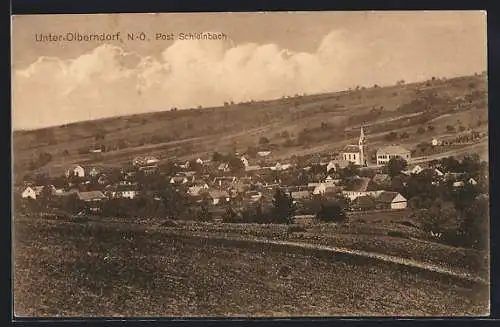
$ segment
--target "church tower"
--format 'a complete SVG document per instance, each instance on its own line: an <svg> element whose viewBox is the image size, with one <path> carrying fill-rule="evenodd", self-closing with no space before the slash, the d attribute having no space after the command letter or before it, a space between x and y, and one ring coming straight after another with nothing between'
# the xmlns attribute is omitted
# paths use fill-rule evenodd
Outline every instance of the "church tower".
<svg viewBox="0 0 500 327"><path fill-rule="evenodd" d="M366 140L364 132L363 127L361 127L359 141L358 140L359 154L360 157L359 160L361 166L365 166L366 164L365 153L364 148L365 144L365 140Z"/></svg>

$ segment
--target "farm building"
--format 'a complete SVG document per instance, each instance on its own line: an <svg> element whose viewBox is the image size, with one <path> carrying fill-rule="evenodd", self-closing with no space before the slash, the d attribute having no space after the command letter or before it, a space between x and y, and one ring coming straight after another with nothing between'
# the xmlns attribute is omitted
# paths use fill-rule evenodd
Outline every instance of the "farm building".
<svg viewBox="0 0 500 327"><path fill-rule="evenodd" d="M208 200L209 198L211 204L214 205L223 204L221 203L229 202L231 198L229 194L225 191L214 190L210 190L209 192L208 190Z"/></svg>
<svg viewBox="0 0 500 327"><path fill-rule="evenodd" d="M354 210L358 211L367 210L371 210L375 209L377 204L375 198L372 196L358 196L351 204L351 208Z"/></svg>
<svg viewBox="0 0 500 327"><path fill-rule="evenodd" d="M370 178L359 177L357 178L353 178L347 181L345 187L342 191L343 195L351 200L355 200L357 197L370 195L371 196L377 196L381 192L375 184Z"/></svg>
<svg viewBox="0 0 500 327"><path fill-rule="evenodd" d="M81 177L81 178L85 177L85 169L80 165L74 165L67 169L65 174L67 178L68 177L73 176Z"/></svg>
<svg viewBox="0 0 500 327"><path fill-rule="evenodd" d="M21 193L21 197L24 198L30 198L35 200L36 198L40 196L45 186L29 186Z"/></svg>
<svg viewBox="0 0 500 327"><path fill-rule="evenodd" d="M79 199L86 202L98 202L103 200L107 198L106 197L101 191L90 191L86 192L78 192L77 194Z"/></svg>
<svg viewBox="0 0 500 327"><path fill-rule="evenodd" d="M383 191L385 192L382 192L376 197L377 207L381 209L403 209L407 208L407 200L400 193L396 192L389 192Z"/></svg>
<svg viewBox="0 0 500 327"><path fill-rule="evenodd" d="M400 146L394 145L390 145L392 146L388 146L378 149L376 155L377 165L381 166L386 164L391 158L400 157L406 160L407 161L412 158L411 157L411 152L408 150Z"/></svg>

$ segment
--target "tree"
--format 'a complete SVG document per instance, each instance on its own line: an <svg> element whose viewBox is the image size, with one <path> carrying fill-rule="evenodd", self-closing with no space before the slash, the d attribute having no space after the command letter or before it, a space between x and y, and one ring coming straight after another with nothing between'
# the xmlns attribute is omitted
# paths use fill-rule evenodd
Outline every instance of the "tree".
<svg viewBox="0 0 500 327"><path fill-rule="evenodd" d="M245 170L245 167L242 161L238 158L234 156L230 156L232 157L228 158L228 164L232 172L237 173L241 172Z"/></svg>
<svg viewBox="0 0 500 327"><path fill-rule="evenodd" d="M86 206L84 202L80 200L76 194L71 194L63 198L62 203L62 209L66 212L70 214L76 214L86 209Z"/></svg>
<svg viewBox="0 0 500 327"><path fill-rule="evenodd" d="M270 142L270 140L266 137L262 136L259 140L259 145L268 145Z"/></svg>
<svg viewBox="0 0 500 327"><path fill-rule="evenodd" d="M317 213L316 215L317 219L324 221L335 222L341 222L345 221L346 217L345 212L340 203L335 201L336 202L322 203L320 205L320 209Z"/></svg>
<svg viewBox="0 0 500 327"><path fill-rule="evenodd" d="M428 210L422 210L417 213L417 218L419 221L423 230L427 232L442 233L446 232L457 227L458 225L458 214L457 210L453 206L453 204L443 202L441 199L437 199L433 204Z"/></svg>
<svg viewBox="0 0 500 327"><path fill-rule="evenodd" d="M251 158L255 158L256 157L258 153L258 149L254 146L250 146L247 148L246 155L247 155Z"/></svg>
<svg viewBox="0 0 500 327"><path fill-rule="evenodd" d="M453 132L455 131L455 127L451 125L447 125L446 127L446 131L449 132Z"/></svg>
<svg viewBox="0 0 500 327"><path fill-rule="evenodd" d="M394 177L400 174L407 166L407 161L401 157L400 156L396 156L396 157L391 158L387 164L386 164L384 169L389 176Z"/></svg>
<svg viewBox="0 0 500 327"><path fill-rule="evenodd" d="M217 162L222 162L224 160L224 156L222 155L218 152L214 152L212 156L212 161Z"/></svg>
<svg viewBox="0 0 500 327"><path fill-rule="evenodd" d="M430 132L434 131L435 127L432 125L428 125L427 130Z"/></svg>
<svg viewBox="0 0 500 327"><path fill-rule="evenodd" d="M391 132L385 135L385 139L388 141L392 141L396 139L398 135L397 134L396 132Z"/></svg>
<svg viewBox="0 0 500 327"><path fill-rule="evenodd" d="M293 203L293 199L282 190L278 188L275 193L273 200L273 217L276 222L288 224L293 222L293 216L295 212L295 204Z"/></svg>
<svg viewBox="0 0 500 327"><path fill-rule="evenodd" d="M426 132L424 131L426 131L424 127L420 126L417 130L418 135L419 134L422 134Z"/></svg>
<svg viewBox="0 0 500 327"><path fill-rule="evenodd" d="M489 237L489 201L487 197L479 197L474 200L472 204L464 209L464 219L460 228L464 235L467 244L475 248L482 249L487 249Z"/></svg>

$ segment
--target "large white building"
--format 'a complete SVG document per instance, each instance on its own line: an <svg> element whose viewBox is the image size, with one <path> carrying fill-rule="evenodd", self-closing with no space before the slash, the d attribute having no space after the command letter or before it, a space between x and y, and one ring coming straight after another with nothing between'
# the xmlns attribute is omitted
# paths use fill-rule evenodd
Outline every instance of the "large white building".
<svg viewBox="0 0 500 327"><path fill-rule="evenodd" d="M363 129L361 126L359 141L358 139L358 145L348 145L341 151L340 155L340 159L346 161L350 162L356 165L362 166L366 166L367 162L365 156L365 140L366 140Z"/></svg>
<svg viewBox="0 0 500 327"><path fill-rule="evenodd" d="M378 166L382 166L386 164L391 158L400 157L407 161L411 158L411 152L408 150L400 146L394 145L390 145L392 146L388 146L378 149L376 155L377 160L377 164Z"/></svg>

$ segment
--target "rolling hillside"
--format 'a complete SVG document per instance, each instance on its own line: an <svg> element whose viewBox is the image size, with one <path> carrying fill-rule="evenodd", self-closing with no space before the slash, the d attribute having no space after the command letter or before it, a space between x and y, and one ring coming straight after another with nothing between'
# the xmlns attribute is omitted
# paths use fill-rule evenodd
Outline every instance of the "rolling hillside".
<svg viewBox="0 0 500 327"><path fill-rule="evenodd" d="M357 140L360 125L365 126L369 148L374 149L383 144L395 143L414 148L416 144L429 141L434 137L454 137L469 130L487 133L487 83L485 74L447 79L434 79L420 83L407 84L401 83L388 87L359 87L355 89L330 94L302 95L269 101L229 104L221 107L211 108L172 109L152 113L83 122L30 131L13 131L14 168L16 181L28 173L41 172L58 175L71 163L93 163L117 165L130 161L134 156L144 154L156 155L163 160L208 157L215 151L224 152L235 151L244 152L250 146L264 146L273 150L273 159L314 154L330 154L340 149L343 145ZM482 154L487 152L486 138L480 146L470 147ZM89 154L89 148L101 147L105 152L98 154ZM269 140L269 144L259 145L259 140L264 137ZM397 133L391 138L387 137L390 132Z"/></svg>

